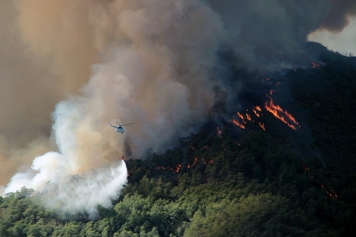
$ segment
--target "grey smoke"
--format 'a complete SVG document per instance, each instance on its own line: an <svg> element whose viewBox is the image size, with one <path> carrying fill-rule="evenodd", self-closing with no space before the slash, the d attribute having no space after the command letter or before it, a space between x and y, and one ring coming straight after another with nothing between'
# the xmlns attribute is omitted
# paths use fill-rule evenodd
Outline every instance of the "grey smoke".
<svg viewBox="0 0 356 237"><path fill-rule="evenodd" d="M252 70L276 70L282 68L289 68L301 65L309 58L304 51L304 46L308 34L313 31L319 28L323 21L331 6L330 1L320 0L311 1L307 0L260 0L240 1L218 0L208 0L212 8L218 12L221 16L228 33L227 44L231 45L240 59L241 66L246 67Z"/></svg>
<svg viewBox="0 0 356 237"><path fill-rule="evenodd" d="M326 29L330 31L336 32L340 32L341 31L348 25L351 18L355 18L356 12L356 2L352 0L331 0L332 4L332 7L325 19L321 27L321 29Z"/></svg>

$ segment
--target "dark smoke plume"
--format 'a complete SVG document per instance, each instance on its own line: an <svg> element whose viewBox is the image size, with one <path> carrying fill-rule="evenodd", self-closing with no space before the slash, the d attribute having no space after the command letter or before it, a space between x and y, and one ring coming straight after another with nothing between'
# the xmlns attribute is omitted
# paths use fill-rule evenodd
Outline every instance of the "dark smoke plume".
<svg viewBox="0 0 356 237"><path fill-rule="evenodd" d="M304 47L308 34L313 31L319 28L330 8L330 1L320 0L258 0L240 1L218 0L208 0L214 10L218 12L222 18L227 34L226 43L232 46L239 58L242 66L255 70L275 70L283 68L289 68L302 65L309 60L309 55L305 54Z"/></svg>
<svg viewBox="0 0 356 237"><path fill-rule="evenodd" d="M326 29L330 31L337 32L339 32L343 30L349 23L351 18L354 18L356 14L356 1L352 0L331 0L332 4L332 6L321 27L321 29Z"/></svg>

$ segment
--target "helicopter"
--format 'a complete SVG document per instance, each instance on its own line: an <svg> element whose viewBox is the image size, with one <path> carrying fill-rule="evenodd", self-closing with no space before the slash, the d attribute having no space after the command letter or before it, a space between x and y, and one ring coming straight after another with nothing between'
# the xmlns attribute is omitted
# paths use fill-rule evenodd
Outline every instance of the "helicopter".
<svg viewBox="0 0 356 237"><path fill-rule="evenodd" d="M125 131L126 130L122 127L125 126L130 125L135 123L124 124L120 125L118 121L116 121L118 125L116 126L109 122L108 124L112 127L116 128L115 129L115 133L119 133L118 132L123 134Z"/></svg>

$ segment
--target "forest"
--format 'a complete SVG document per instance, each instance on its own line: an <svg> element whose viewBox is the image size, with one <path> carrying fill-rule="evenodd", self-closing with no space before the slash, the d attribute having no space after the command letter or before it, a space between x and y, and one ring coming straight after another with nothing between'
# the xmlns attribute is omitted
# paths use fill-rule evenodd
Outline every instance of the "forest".
<svg viewBox="0 0 356 237"><path fill-rule="evenodd" d="M118 198L114 201L112 210L99 207L98 217L92 221L85 213L67 216L59 215L52 210L41 207L36 200L39 195L32 190L23 188L19 191L0 197L0 236L80 236L95 237L104 236L125 237L184 236L188 237L247 236L356 236L356 122L356 59L331 52L321 54L319 61L309 67L287 70L281 75L272 75L270 81L283 80L278 92L270 95L275 101L296 118L295 129L291 128L263 108L261 118L251 112L256 106L267 107L265 102L249 100L249 95L240 95L254 122L244 122L236 116L236 120L221 122L210 122L195 133L181 139L179 146L167 150L164 154L149 153L145 159L132 159L126 161L129 174L129 181ZM258 89L270 91L270 87L263 84ZM246 91L252 85L245 82ZM248 116L242 115L246 121ZM235 124L243 124L244 128Z"/></svg>

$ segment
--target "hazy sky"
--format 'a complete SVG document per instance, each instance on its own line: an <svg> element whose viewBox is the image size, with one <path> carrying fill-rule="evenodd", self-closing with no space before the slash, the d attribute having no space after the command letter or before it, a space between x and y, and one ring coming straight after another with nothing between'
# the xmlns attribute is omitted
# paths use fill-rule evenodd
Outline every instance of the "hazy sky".
<svg viewBox="0 0 356 237"><path fill-rule="evenodd" d="M347 54L352 53L355 57L356 53L356 20L355 18L351 20L350 21L350 22L342 31L338 32L333 32L325 30L319 30L309 35L308 40L313 41L320 42L330 50L337 51L342 54Z"/></svg>

